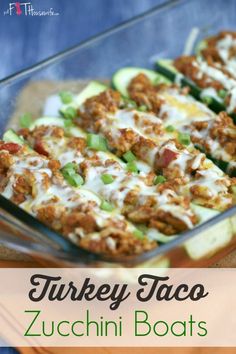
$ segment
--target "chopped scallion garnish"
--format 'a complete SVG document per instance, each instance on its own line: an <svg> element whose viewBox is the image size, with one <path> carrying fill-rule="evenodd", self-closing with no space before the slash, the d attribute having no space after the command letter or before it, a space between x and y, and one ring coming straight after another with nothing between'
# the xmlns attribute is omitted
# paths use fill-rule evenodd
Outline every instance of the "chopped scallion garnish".
<svg viewBox="0 0 236 354"><path fill-rule="evenodd" d="M220 89L218 92L218 96L223 99L226 97L227 93L227 91L223 89Z"/></svg>
<svg viewBox="0 0 236 354"><path fill-rule="evenodd" d="M74 107L70 106L69 107L68 106L64 112L63 110L63 116L67 119L74 119L76 117L77 113L76 109Z"/></svg>
<svg viewBox="0 0 236 354"><path fill-rule="evenodd" d="M105 174L101 175L101 178L104 184L111 184L114 180L113 176L110 174Z"/></svg>
<svg viewBox="0 0 236 354"><path fill-rule="evenodd" d="M138 168L135 162L133 161L129 162L128 162L126 166L126 167L129 172L138 173Z"/></svg>
<svg viewBox="0 0 236 354"><path fill-rule="evenodd" d="M20 118L20 126L23 128L29 128L29 126L30 126L32 122L32 118L31 114L27 113L23 114Z"/></svg>
<svg viewBox="0 0 236 354"><path fill-rule="evenodd" d="M67 104L71 103L73 99L73 97L71 93L67 91L63 91L59 93L59 95L61 99L62 103Z"/></svg>
<svg viewBox="0 0 236 354"><path fill-rule="evenodd" d="M169 125L164 129L168 132L174 132L175 130L175 129L173 125Z"/></svg>
<svg viewBox="0 0 236 354"><path fill-rule="evenodd" d="M124 103L127 108L137 108L137 106L136 102L128 98L124 97L123 98Z"/></svg>
<svg viewBox="0 0 236 354"><path fill-rule="evenodd" d="M73 126L73 121L70 119L65 119L64 122L64 126L65 128L69 128L69 127Z"/></svg>
<svg viewBox="0 0 236 354"><path fill-rule="evenodd" d="M154 185L155 185L166 182L166 178L164 176L158 175L160 176L156 176L153 181Z"/></svg>
<svg viewBox="0 0 236 354"><path fill-rule="evenodd" d="M142 105L138 107L138 111L145 112L149 109L148 108L146 105Z"/></svg>
<svg viewBox="0 0 236 354"><path fill-rule="evenodd" d="M202 99L202 103L203 101L206 105L210 105L212 102L212 97L208 96L203 96Z"/></svg>
<svg viewBox="0 0 236 354"><path fill-rule="evenodd" d="M67 163L61 170L63 176L67 182L71 185L75 187L77 187L81 186L84 182L83 178L77 172L77 165L74 163Z"/></svg>
<svg viewBox="0 0 236 354"><path fill-rule="evenodd" d="M72 162L68 162L63 168L64 169L72 169L76 170L77 168L77 164Z"/></svg>
<svg viewBox="0 0 236 354"><path fill-rule="evenodd" d="M82 185L84 182L83 177L78 174L71 174L73 175L69 175L64 177L70 185L75 186L73 187L78 187Z"/></svg>

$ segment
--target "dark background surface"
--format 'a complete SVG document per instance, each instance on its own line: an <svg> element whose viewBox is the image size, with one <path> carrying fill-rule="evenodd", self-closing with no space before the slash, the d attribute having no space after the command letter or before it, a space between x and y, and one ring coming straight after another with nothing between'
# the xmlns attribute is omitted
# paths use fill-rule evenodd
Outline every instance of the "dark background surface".
<svg viewBox="0 0 236 354"><path fill-rule="evenodd" d="M0 0L0 50L1 54L0 75L0 79L24 68L78 43L94 35L149 9L164 2L164 0L59 0L31 0L31 4L35 10L48 10L51 8L60 15L56 16L42 16L8 15L3 14L9 7L9 3L15 0ZM0 354L6 354L15 353L15 350L10 348L0 348Z"/></svg>
<svg viewBox="0 0 236 354"><path fill-rule="evenodd" d="M9 3L13 3L15 0L0 0L0 48L1 54L0 79L35 63L84 40L91 36L96 34L166 1L163 0L31 0L31 4L36 11L50 10L51 7L55 13L59 13L59 16L34 16L16 15L15 12L10 16L3 13L9 8ZM29 2L24 0L20 2Z"/></svg>

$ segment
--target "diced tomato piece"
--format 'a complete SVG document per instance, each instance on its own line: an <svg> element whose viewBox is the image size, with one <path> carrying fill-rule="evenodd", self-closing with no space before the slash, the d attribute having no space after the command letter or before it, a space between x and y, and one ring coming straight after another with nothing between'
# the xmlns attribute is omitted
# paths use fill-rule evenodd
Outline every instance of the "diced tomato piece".
<svg viewBox="0 0 236 354"><path fill-rule="evenodd" d="M4 143L0 145L0 150L6 150L10 153L16 153L20 150L22 146L18 144L9 142L10 143Z"/></svg>
<svg viewBox="0 0 236 354"><path fill-rule="evenodd" d="M41 139L40 139L36 140L36 141L34 145L34 150L39 153L39 154L44 155L48 157L49 155L49 154L43 145L43 143Z"/></svg>
<svg viewBox="0 0 236 354"><path fill-rule="evenodd" d="M168 167L168 166L171 162L177 158L178 154L178 153L167 148L165 148L157 163L158 166L164 168Z"/></svg>

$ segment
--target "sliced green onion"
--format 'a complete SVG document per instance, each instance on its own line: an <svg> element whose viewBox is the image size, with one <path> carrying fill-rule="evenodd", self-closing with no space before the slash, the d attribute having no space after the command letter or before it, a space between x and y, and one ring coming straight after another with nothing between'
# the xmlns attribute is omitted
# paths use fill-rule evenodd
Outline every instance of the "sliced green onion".
<svg viewBox="0 0 236 354"><path fill-rule="evenodd" d="M123 156L124 160L127 162L131 162L136 160L136 156L130 151L127 151Z"/></svg>
<svg viewBox="0 0 236 354"><path fill-rule="evenodd" d="M143 233L147 233L148 229L148 227L144 224L139 224L138 226L137 224L137 229L143 232Z"/></svg>
<svg viewBox="0 0 236 354"><path fill-rule="evenodd" d="M99 151L107 151L107 144L106 139L100 136L101 135L93 134L88 134L87 137L87 146L92 149Z"/></svg>
<svg viewBox="0 0 236 354"><path fill-rule="evenodd" d="M101 180L102 180L104 184L111 184L114 180L113 176L110 174L104 174L102 175L101 176Z"/></svg>
<svg viewBox="0 0 236 354"><path fill-rule="evenodd" d="M63 113L64 117L67 119L72 119L76 117L77 113L77 112L75 108L70 106L71 107L67 107L66 109Z"/></svg>
<svg viewBox="0 0 236 354"><path fill-rule="evenodd" d="M135 162L133 161L129 162L128 162L126 166L126 167L129 172L138 173L138 168Z"/></svg>
<svg viewBox="0 0 236 354"><path fill-rule="evenodd" d="M203 101L206 105L210 105L212 102L212 97L208 96L203 96L202 99L202 103Z"/></svg>
<svg viewBox="0 0 236 354"><path fill-rule="evenodd" d="M73 121L72 120L67 118L67 119L64 120L64 126L65 128L69 128L69 127L73 126Z"/></svg>
<svg viewBox="0 0 236 354"><path fill-rule="evenodd" d="M64 177L69 184L75 187L77 187L81 186L84 182L83 177L78 174L74 174L70 175L65 175Z"/></svg>
<svg viewBox="0 0 236 354"><path fill-rule="evenodd" d="M175 129L173 125L169 125L164 129L168 132L174 132L175 130Z"/></svg>
<svg viewBox="0 0 236 354"><path fill-rule="evenodd" d="M67 104L71 103L73 99L73 97L71 93L67 91L63 91L59 93L60 98L62 102L62 103Z"/></svg>
<svg viewBox="0 0 236 354"><path fill-rule="evenodd" d="M190 135L186 133L179 133L178 136L178 140L181 144L185 145L189 145L191 142Z"/></svg>
<svg viewBox="0 0 236 354"><path fill-rule="evenodd" d="M32 118L31 114L27 113L23 114L20 118L20 126L23 128L29 128L29 127L32 123Z"/></svg>
<svg viewBox="0 0 236 354"><path fill-rule="evenodd" d="M155 86L160 84L161 82L162 84L162 81L160 77L159 76L155 78L153 82L154 87Z"/></svg>
<svg viewBox="0 0 236 354"><path fill-rule="evenodd" d="M138 238L141 239L144 237L144 234L141 230L137 229L133 231L133 235Z"/></svg>
<svg viewBox="0 0 236 354"><path fill-rule="evenodd" d="M153 181L154 185L155 185L166 182L166 178L164 176L158 175L160 176L156 176Z"/></svg>
<svg viewBox="0 0 236 354"><path fill-rule="evenodd" d="M100 206L100 210L101 209L105 211L112 211L114 208L114 206L108 202L104 200L103 200Z"/></svg>
<svg viewBox="0 0 236 354"><path fill-rule="evenodd" d="M145 112L149 109L148 108L146 105L142 105L138 107L138 111Z"/></svg>
<svg viewBox="0 0 236 354"><path fill-rule="evenodd" d="M218 96L222 98L223 99L226 97L227 93L227 91L223 89L220 89L218 92Z"/></svg>
<svg viewBox="0 0 236 354"><path fill-rule="evenodd" d="M75 187L77 187L81 186L84 182L83 178L76 172L77 168L77 165L74 163L67 163L61 170L63 176L67 182L71 185Z"/></svg>

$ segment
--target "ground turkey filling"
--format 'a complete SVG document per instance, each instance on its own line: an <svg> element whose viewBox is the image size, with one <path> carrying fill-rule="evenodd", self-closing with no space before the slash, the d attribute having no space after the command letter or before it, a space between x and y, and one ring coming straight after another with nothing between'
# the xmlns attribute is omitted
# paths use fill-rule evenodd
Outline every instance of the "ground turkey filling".
<svg viewBox="0 0 236 354"><path fill-rule="evenodd" d="M59 170L60 164L58 161L49 159L25 148L13 143L5 143L0 141L0 190L1 194L12 201L55 230L63 234L81 246L94 252L111 254L116 255L124 255L137 254L151 249L156 246L156 242L150 241L145 237L139 238L134 236L133 232L134 228L130 228L125 218L120 215L112 215L107 212L101 210L96 201L88 197L81 191L69 186L65 181Z"/></svg>

